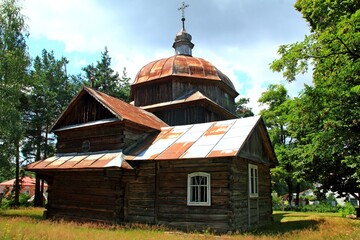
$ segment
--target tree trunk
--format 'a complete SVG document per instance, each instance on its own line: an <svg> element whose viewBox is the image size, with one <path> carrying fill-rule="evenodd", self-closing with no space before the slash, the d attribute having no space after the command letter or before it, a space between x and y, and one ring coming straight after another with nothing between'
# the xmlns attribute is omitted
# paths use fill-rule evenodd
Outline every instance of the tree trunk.
<svg viewBox="0 0 360 240"><path fill-rule="evenodd" d="M36 174L35 191L34 206L37 207L42 207L43 205L43 198L41 194L41 190L40 179L38 175L39 174ZM41 127L39 131L40 133L40 137L37 144L36 155L36 161L42 160L41 159Z"/></svg>
<svg viewBox="0 0 360 240"><path fill-rule="evenodd" d="M14 205L15 207L19 207L20 203L19 201L20 189L20 169L20 143L19 140L16 144L16 154L15 179L15 194Z"/></svg>
<svg viewBox="0 0 360 240"><path fill-rule="evenodd" d="M285 181L286 181L288 187L289 205L291 206L293 198L293 185L291 177L287 177Z"/></svg>
<svg viewBox="0 0 360 240"><path fill-rule="evenodd" d="M36 176L35 187L35 191L34 206L37 207L42 207L42 199L41 192L40 179L37 173Z"/></svg>
<svg viewBox="0 0 360 240"><path fill-rule="evenodd" d="M296 185L296 194L295 205L298 206L299 206L299 201L300 189L300 185L298 182Z"/></svg>

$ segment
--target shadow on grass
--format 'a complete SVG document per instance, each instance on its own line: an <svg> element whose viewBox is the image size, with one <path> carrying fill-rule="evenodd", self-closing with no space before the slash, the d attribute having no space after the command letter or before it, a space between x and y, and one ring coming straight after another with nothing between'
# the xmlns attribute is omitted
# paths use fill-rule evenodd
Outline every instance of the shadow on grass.
<svg viewBox="0 0 360 240"><path fill-rule="evenodd" d="M305 220L306 216L287 213L283 213L279 214L273 214L274 222L272 223L254 230L251 233L258 236L261 235L276 235L283 234L294 231L306 229L313 230L317 230L320 224L321 224L325 221L322 219L306 219ZM287 221L282 221L285 217Z"/></svg>

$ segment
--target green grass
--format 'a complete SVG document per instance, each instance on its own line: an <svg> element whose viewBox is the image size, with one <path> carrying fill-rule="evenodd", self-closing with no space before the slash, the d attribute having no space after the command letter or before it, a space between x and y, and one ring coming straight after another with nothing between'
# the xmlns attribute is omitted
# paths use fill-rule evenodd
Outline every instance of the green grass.
<svg viewBox="0 0 360 240"><path fill-rule="evenodd" d="M206 240L219 239L326 239L360 239L360 220L355 220L342 218L336 213L314 213L292 212L274 212L274 222L268 225L249 232L229 235L219 235L191 233L187 233L174 231L170 231L163 227L138 224L131 224L123 226L114 226L86 223L80 223L61 221L49 221L42 218L43 209L39 208L23 208L14 210L0 210L0 240L15 239L21 239L25 240L32 239L87 239L102 239L154 239L158 240L167 239L202 239Z"/></svg>

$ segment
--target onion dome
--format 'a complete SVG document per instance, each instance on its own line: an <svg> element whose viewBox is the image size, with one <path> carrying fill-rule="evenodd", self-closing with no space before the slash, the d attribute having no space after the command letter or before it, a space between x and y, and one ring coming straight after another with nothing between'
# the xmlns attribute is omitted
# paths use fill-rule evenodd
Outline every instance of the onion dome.
<svg viewBox="0 0 360 240"><path fill-rule="evenodd" d="M201 79L212 81L217 81L221 82L230 89L230 91L234 92L234 95L238 95L233 84L229 78L212 64L206 60L200 58L194 57L187 55L174 55L174 56L154 61L147 64L139 71L134 81L133 85L140 84L157 80L170 76L175 76L192 78Z"/></svg>
<svg viewBox="0 0 360 240"><path fill-rule="evenodd" d="M185 20L184 16L182 19L182 28L180 32L176 34L175 41L173 44L173 48L175 49L175 54L178 55L185 55L192 56L192 49L194 46L194 44L190 41L192 40L192 36L188 33L186 32L184 24Z"/></svg>

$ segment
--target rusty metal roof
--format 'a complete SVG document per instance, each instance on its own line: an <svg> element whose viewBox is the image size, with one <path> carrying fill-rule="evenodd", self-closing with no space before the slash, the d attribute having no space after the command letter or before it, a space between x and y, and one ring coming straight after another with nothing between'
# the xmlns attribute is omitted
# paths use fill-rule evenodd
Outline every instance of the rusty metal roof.
<svg viewBox="0 0 360 240"><path fill-rule="evenodd" d="M169 126L167 124L153 114L149 112L122 101L114 97L112 97L104 93L100 92L88 87L84 86L82 90L74 98L67 108L60 116L54 125L53 124L52 130L57 130L58 124L65 115L71 110L71 106L75 105L78 99L86 92L96 99L96 100L111 112L119 119L129 121L140 125L159 130L163 127Z"/></svg>
<svg viewBox="0 0 360 240"><path fill-rule="evenodd" d="M34 186L36 181L36 179L31 177L25 176L26 177L19 178L19 183L20 181L21 186ZM10 187L14 186L14 183L16 179L15 178L7 181L5 181L0 183L0 186L10 186ZM45 186L47 186L46 182L45 184L44 182Z"/></svg>
<svg viewBox="0 0 360 240"><path fill-rule="evenodd" d="M151 62L144 66L138 73L134 81L133 85L147 82L168 76L181 76L206 79L212 81L220 81L225 83L229 87L236 92L235 88L233 84L230 79L213 65L209 62L201 58L185 55L175 55L169 58L165 58Z"/></svg>
<svg viewBox="0 0 360 240"><path fill-rule="evenodd" d="M81 169L91 169L114 168L112 167L119 168L132 169L132 167L124 160L124 156L121 151L107 151L105 152L82 153L62 154L56 154L55 156L48 158L44 160L35 162L26 166L26 170L32 171L43 170L58 170Z"/></svg>
<svg viewBox="0 0 360 240"><path fill-rule="evenodd" d="M223 157L227 157L236 156L241 149L246 140L260 120L260 116L251 117L198 124L171 127L163 128L159 135L154 140L152 143L142 147L142 149L137 149L127 155L124 159L131 160L166 160L183 159L200 158Z"/></svg>
<svg viewBox="0 0 360 240"><path fill-rule="evenodd" d="M154 110L163 109L169 107L173 107L176 105L193 102L204 101L210 104L214 107L219 111L228 116L228 118L236 118L237 116L228 110L217 104L199 91L195 91L186 94L172 101L159 103L145 106L142 106L141 108L148 111L153 112Z"/></svg>
<svg viewBox="0 0 360 240"><path fill-rule="evenodd" d="M245 118L228 120L222 121L162 128L161 131L150 139L146 139L133 148L125 155L120 151L108 151L88 153L58 154L45 160L32 163L25 168L30 171L51 170L87 169L116 168L133 169L126 161L137 160L147 161L152 160L172 160L225 157L233 157L238 156L244 145L258 124L261 123L266 135L265 143L269 151L269 158L275 165L277 161L274 153L264 124L260 116L254 116Z"/></svg>

